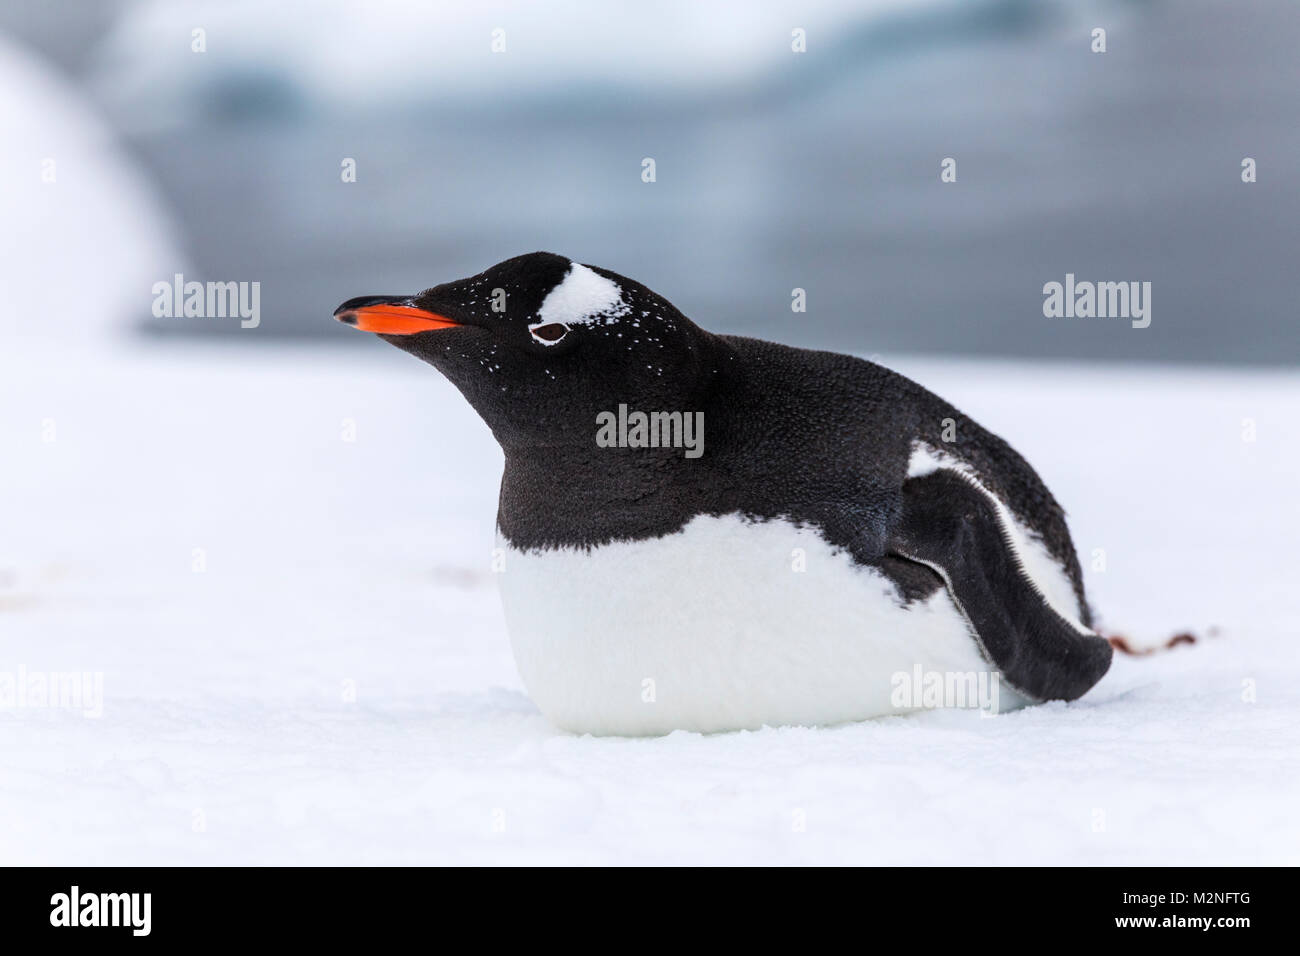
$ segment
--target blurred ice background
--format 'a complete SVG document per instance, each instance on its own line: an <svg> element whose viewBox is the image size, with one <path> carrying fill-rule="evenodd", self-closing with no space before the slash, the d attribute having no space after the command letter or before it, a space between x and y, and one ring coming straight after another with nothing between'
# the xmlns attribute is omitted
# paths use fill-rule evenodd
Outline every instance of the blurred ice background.
<svg viewBox="0 0 1300 956"><path fill-rule="evenodd" d="M1300 420L1295 281L1300 217L1300 6L1287 2L979 0L710 4L165 2L158 0L2 1L0 28L0 677L18 670L104 674L103 714L0 706L0 863L460 862L1245 863L1300 861L1300 695L1296 420ZM706 327L877 356L953 401L1025 452L1067 508L1092 598L1106 627L1146 643L1186 628L1217 637L1161 658L1125 660L1085 699L984 720L972 713L932 713L837 728L639 741L574 739L547 726L516 677L490 571L500 452L468 406L431 369L330 319L337 302L361 293L413 291L538 247L610 267L650 284ZM1041 286L1065 276L1153 282L1153 323L1043 318ZM191 280L262 282L262 327L217 319L151 319L152 285L181 271ZM1108 53L1088 52L1092 27L1108 29ZM939 183L939 162L958 159L958 183ZM1259 182L1241 183L1242 157L1258 160ZM808 312L790 312L791 288L807 289ZM792 28L807 29L808 53L790 52ZM340 182L343 158L357 159L358 182ZM642 158L657 160L657 183L640 181ZM493 29L505 29L507 53L489 52Z"/></svg>
<svg viewBox="0 0 1300 956"><path fill-rule="evenodd" d="M832 0L703 4L455 3L68 0L57 4L0 3L0 29L46 60L117 138L168 214L178 247L152 263L152 274L262 282L263 336L321 336L361 344L327 319L339 300L369 292L416 291L530 249L549 249L642 279L708 328L868 353L922 352L1208 362L1294 363L1300 356L1292 279L1299 236L1300 5L1252 0ZM1070 272L1082 279L1151 281L1154 323L1139 333L1115 321L1045 321L1041 286ZM234 333L235 323L167 320L153 325L172 333ZM148 324L147 287L123 322ZM1092 27L1108 29L1108 53L1090 52ZM942 158L958 160L958 183L939 182ZM1260 181L1242 184L1240 161L1256 158ZM807 289L808 313L790 312L792 288ZM807 53L791 52L792 28L807 30ZM357 183L340 182L344 157L357 160ZM642 158L657 160L657 182L640 181ZM206 53L191 52L192 29L206 30ZM507 51L491 53L492 30L500 28Z"/></svg>

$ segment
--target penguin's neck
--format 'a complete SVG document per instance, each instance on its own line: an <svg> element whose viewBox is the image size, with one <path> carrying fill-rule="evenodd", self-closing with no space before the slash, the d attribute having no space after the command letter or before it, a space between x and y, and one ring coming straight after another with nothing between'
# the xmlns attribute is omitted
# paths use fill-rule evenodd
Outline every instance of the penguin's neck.
<svg viewBox="0 0 1300 956"><path fill-rule="evenodd" d="M516 548L588 547L616 540L631 540L674 533L698 513L728 508L728 503L716 500L720 484L709 477L715 469L708 457L687 459L682 448L597 447L594 442L590 448L532 448L507 452L499 503L498 528Z"/></svg>
<svg viewBox="0 0 1300 956"><path fill-rule="evenodd" d="M498 528L511 544L521 548L591 547L617 540L636 540L676 533L699 513L721 514L742 508L731 476L735 463L731 439L737 407L735 370L728 369L731 346L703 333L704 371L692 393L660 407L681 409L678 421L657 420L657 444L634 439L633 413L652 414L660 409L635 406L611 409L613 434L600 435L594 422L590 437L572 445L504 447L506 458L498 511ZM670 434L682 440L665 440L665 427Z"/></svg>

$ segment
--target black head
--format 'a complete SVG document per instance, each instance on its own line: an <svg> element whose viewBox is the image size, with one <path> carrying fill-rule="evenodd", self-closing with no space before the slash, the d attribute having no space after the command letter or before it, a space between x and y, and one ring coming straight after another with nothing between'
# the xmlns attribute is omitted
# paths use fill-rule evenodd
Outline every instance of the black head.
<svg viewBox="0 0 1300 956"><path fill-rule="evenodd" d="M644 411L698 411L714 368L716 339L690 322L672 304L640 284L602 268L583 265L551 253L539 252L510 258L470 278L444 283L412 296L369 296L347 300L334 313L336 319L370 332L435 366L457 386L506 449L573 444L591 447L598 413L617 410L620 403Z"/></svg>

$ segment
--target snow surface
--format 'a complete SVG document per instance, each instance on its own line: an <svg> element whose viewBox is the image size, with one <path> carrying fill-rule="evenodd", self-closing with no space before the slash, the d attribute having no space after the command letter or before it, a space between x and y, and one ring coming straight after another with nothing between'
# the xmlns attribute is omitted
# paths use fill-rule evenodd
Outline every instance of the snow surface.
<svg viewBox="0 0 1300 956"><path fill-rule="evenodd" d="M1123 659L1085 699L988 718L969 712L937 712L830 728L633 739L572 737L549 726L523 692L512 661L490 565L501 452L461 397L436 372L377 342L370 353L276 347L71 349L32 343L0 360L1 566L10 570L0 597L0 670L104 672L103 717L56 709L0 710L0 862L61 864L458 862L573 863L1279 863L1300 861L1297 632L1295 446L1287 434L1300 414L1300 384L1294 376L922 362L897 363L1020 446L1067 504L1085 565L1104 547L1107 570L1087 572L1091 594L1107 625L1143 638L1218 625L1221 636L1148 659ZM1257 441L1242 442L1242 419L1256 420ZM195 547L205 552L206 571L193 572ZM1242 700L1245 680L1255 681L1256 702Z"/></svg>

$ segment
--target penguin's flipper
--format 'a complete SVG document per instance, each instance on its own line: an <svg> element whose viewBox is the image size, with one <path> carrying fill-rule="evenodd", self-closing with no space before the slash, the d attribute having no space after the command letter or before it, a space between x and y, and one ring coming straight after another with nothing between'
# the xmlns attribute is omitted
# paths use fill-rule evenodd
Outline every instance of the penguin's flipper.
<svg viewBox="0 0 1300 956"><path fill-rule="evenodd" d="M1109 669L1113 650L1106 640L1054 610L1026 573L1001 515L987 492L955 470L939 469L923 476L910 478L904 483L902 516L890 539L890 550L896 555L930 567L943 578L950 595L968 621L985 656L1014 689L1037 700L1076 699L1093 686Z"/></svg>

